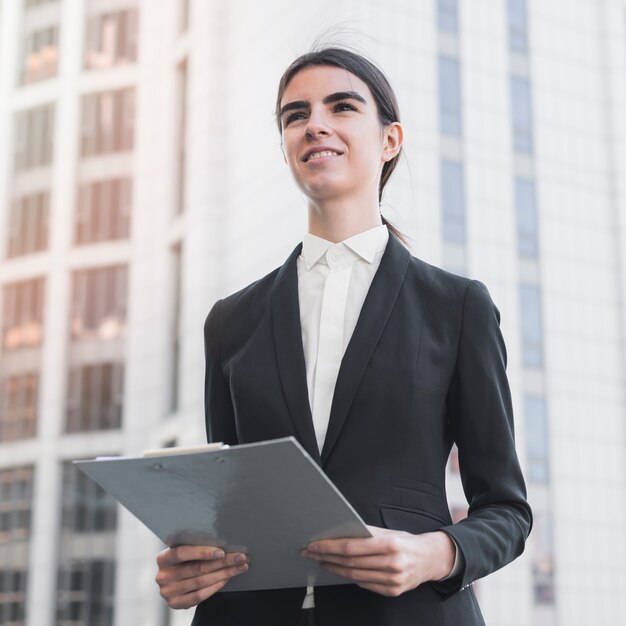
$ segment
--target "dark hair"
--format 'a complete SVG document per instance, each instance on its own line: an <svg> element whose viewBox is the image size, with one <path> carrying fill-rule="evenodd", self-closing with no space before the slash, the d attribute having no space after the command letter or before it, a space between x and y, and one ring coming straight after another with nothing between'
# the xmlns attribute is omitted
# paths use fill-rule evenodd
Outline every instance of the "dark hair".
<svg viewBox="0 0 626 626"><path fill-rule="evenodd" d="M375 99L380 123L385 126L400 121L399 109L396 97L387 79L383 73L375 64L359 54L347 49L333 46L323 48L306 53L294 60L285 71L280 79L276 101L275 116L279 131L282 136L282 129L280 117L281 100L290 81L300 70L313 65L328 65L342 68L350 72L366 83ZM403 148L400 148L398 154L384 164L379 184L379 204L382 199L382 194L385 186L397 164ZM396 227L383 217L381 212L382 221L398 239L406 243L405 237Z"/></svg>

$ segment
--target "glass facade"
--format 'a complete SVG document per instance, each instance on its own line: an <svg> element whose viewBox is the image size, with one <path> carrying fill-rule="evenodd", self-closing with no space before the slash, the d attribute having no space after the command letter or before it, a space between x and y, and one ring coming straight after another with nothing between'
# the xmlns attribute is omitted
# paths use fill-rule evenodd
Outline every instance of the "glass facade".
<svg viewBox="0 0 626 626"><path fill-rule="evenodd" d="M53 156L54 126L54 105L49 104L40 106L17 113L15 120L15 169L17 173L36 168L45 167L51 164Z"/></svg>
<svg viewBox="0 0 626 626"><path fill-rule="evenodd" d="M458 33L458 0L437 0L437 14L438 26L441 31L453 33Z"/></svg>
<svg viewBox="0 0 626 626"><path fill-rule="evenodd" d="M42 341L43 333L43 317L44 283L43 278L36 278L5 285L4 289L3 326L3 350L7 352L26 348L39 347Z"/></svg>
<svg viewBox="0 0 626 626"><path fill-rule="evenodd" d="M533 528L530 538L532 549L533 594L535 604L542 605L554 605L554 551L552 515L548 512L539 512L535 511Z"/></svg>
<svg viewBox="0 0 626 626"><path fill-rule="evenodd" d="M170 408L171 412L175 412L179 406L179 386L180 382L179 377L181 342L181 315L180 304L182 292L182 243L171 247L171 255L173 286L173 303L172 326L171 332L172 340L171 348L172 352L171 365L171 403Z"/></svg>
<svg viewBox="0 0 626 626"><path fill-rule="evenodd" d="M9 375L0 382L0 443L9 442L34 437L36 432L39 377L37 372L21 374Z"/></svg>
<svg viewBox="0 0 626 626"><path fill-rule="evenodd" d="M130 228L132 204L132 180L126 177L101 180L84 184L79 187L77 201L74 238L76 244L86 244L112 240L127 239L130 234Z"/></svg>
<svg viewBox="0 0 626 626"><path fill-rule="evenodd" d="M520 289L521 316L522 326L522 349L523 363L525 367L534 368L539 368L543 366L543 335L541 305L541 293L539 287L535 285L521 284Z"/></svg>
<svg viewBox="0 0 626 626"><path fill-rule="evenodd" d="M536 201L536 193L534 181L526 178L517 177L515 181L515 205L516 211L518 252L520 256L530 258L536 258L538 255L538 223Z"/></svg>
<svg viewBox="0 0 626 626"><path fill-rule="evenodd" d="M135 63L137 59L138 14L135 8L91 15L87 19L84 63L85 69L96 70Z"/></svg>
<svg viewBox="0 0 626 626"><path fill-rule="evenodd" d="M177 177L177 187L176 210L177 214L183 213L185 209L186 199L187 153L187 101L188 79L188 65L186 59L177 65L178 99L178 134L177 138L178 144L178 155L177 164L178 168Z"/></svg>
<svg viewBox="0 0 626 626"><path fill-rule="evenodd" d="M509 43L511 51L525 54L528 50L528 30L527 15L526 0L507 0L507 13L508 21Z"/></svg>
<svg viewBox="0 0 626 626"><path fill-rule="evenodd" d="M59 29L57 25L52 25L27 33L24 37L23 65L21 79L23 85L37 82L57 76L58 66L59 38Z"/></svg>
<svg viewBox="0 0 626 626"><path fill-rule="evenodd" d="M80 340L91 339L106 340L119 337L125 334L126 330L127 300L127 289L128 273L126 265L115 265L74 271L73 278L71 312L71 336L73 340Z"/></svg>
<svg viewBox="0 0 626 626"><path fill-rule="evenodd" d="M116 503L108 494L70 463L63 463L62 513L58 572L56 621L58 626L112 626L114 617L115 554L115 533L117 525Z"/></svg>
<svg viewBox="0 0 626 626"><path fill-rule="evenodd" d="M124 378L124 364L120 362L103 362L76 366L70 369L68 380L66 419L66 432L85 432L120 428L122 421Z"/></svg>
<svg viewBox="0 0 626 626"><path fill-rule="evenodd" d="M49 219L49 208L50 196L47 190L26 195L16 198L12 204L9 222L7 248L7 257L10 258L46 250L48 243Z"/></svg>
<svg viewBox="0 0 626 626"><path fill-rule="evenodd" d="M455 58L439 55L439 93L440 115L440 130L443 134L460 136L462 131L461 114L461 97L459 67L459 61Z"/></svg>
<svg viewBox="0 0 626 626"><path fill-rule="evenodd" d="M90 94L82 97L81 156L87 157L120 152L126 152L132 150L134 141L134 104L135 93L133 88L126 88L106 92Z"/></svg>
<svg viewBox="0 0 626 626"><path fill-rule="evenodd" d="M549 479L549 451L546 403L544 396L527 394L524 398L525 437L527 458L526 475L529 481L537 483L547 483Z"/></svg>
<svg viewBox="0 0 626 626"><path fill-rule="evenodd" d="M26 592L33 495L33 479L34 473L31 465L0 470L0 626L24 626L26 617Z"/></svg>
<svg viewBox="0 0 626 626"><path fill-rule="evenodd" d="M463 163L457 162L444 159L441 165L441 186L442 208L442 218L443 222L442 227L444 240L454 242L461 243L465 243L465 206L463 172Z"/></svg>
<svg viewBox="0 0 626 626"><path fill-rule="evenodd" d="M519 153L532 153L533 149L532 128L532 114L530 92L530 84L528 78L517 76L511 76L511 83L512 110L513 126L513 141L515 151Z"/></svg>

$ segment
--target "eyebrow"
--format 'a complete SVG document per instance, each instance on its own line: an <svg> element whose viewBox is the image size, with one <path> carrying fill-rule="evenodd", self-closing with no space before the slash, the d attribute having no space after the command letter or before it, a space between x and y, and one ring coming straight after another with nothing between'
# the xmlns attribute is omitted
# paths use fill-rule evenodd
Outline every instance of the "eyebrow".
<svg viewBox="0 0 626 626"><path fill-rule="evenodd" d="M336 92L328 95L322 100L323 104L327 104L341 100L352 99L359 101L363 104L367 105L365 98L355 91L344 91L342 92ZM286 104L281 108L279 117L282 117L287 111L295 109L310 109L310 100L298 100Z"/></svg>

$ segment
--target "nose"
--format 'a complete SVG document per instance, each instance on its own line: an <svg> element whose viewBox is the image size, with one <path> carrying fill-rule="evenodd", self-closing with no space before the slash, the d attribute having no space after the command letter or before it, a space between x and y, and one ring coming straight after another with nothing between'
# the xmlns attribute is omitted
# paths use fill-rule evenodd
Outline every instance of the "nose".
<svg viewBox="0 0 626 626"><path fill-rule="evenodd" d="M305 129L305 135L307 139L311 139L319 135L328 135L332 132L325 119L323 113L311 111Z"/></svg>

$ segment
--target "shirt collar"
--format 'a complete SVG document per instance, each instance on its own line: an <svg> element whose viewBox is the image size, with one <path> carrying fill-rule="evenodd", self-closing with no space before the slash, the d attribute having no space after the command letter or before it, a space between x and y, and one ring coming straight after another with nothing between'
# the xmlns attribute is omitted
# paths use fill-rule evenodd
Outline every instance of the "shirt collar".
<svg viewBox="0 0 626 626"><path fill-rule="evenodd" d="M385 251L389 236L389 232L386 225L382 224L352 236L338 243L343 244L369 263L373 262L377 253ZM310 233L306 233L303 239L302 251L301 253L305 261L307 270L320 260L330 247L339 245L319 237Z"/></svg>

